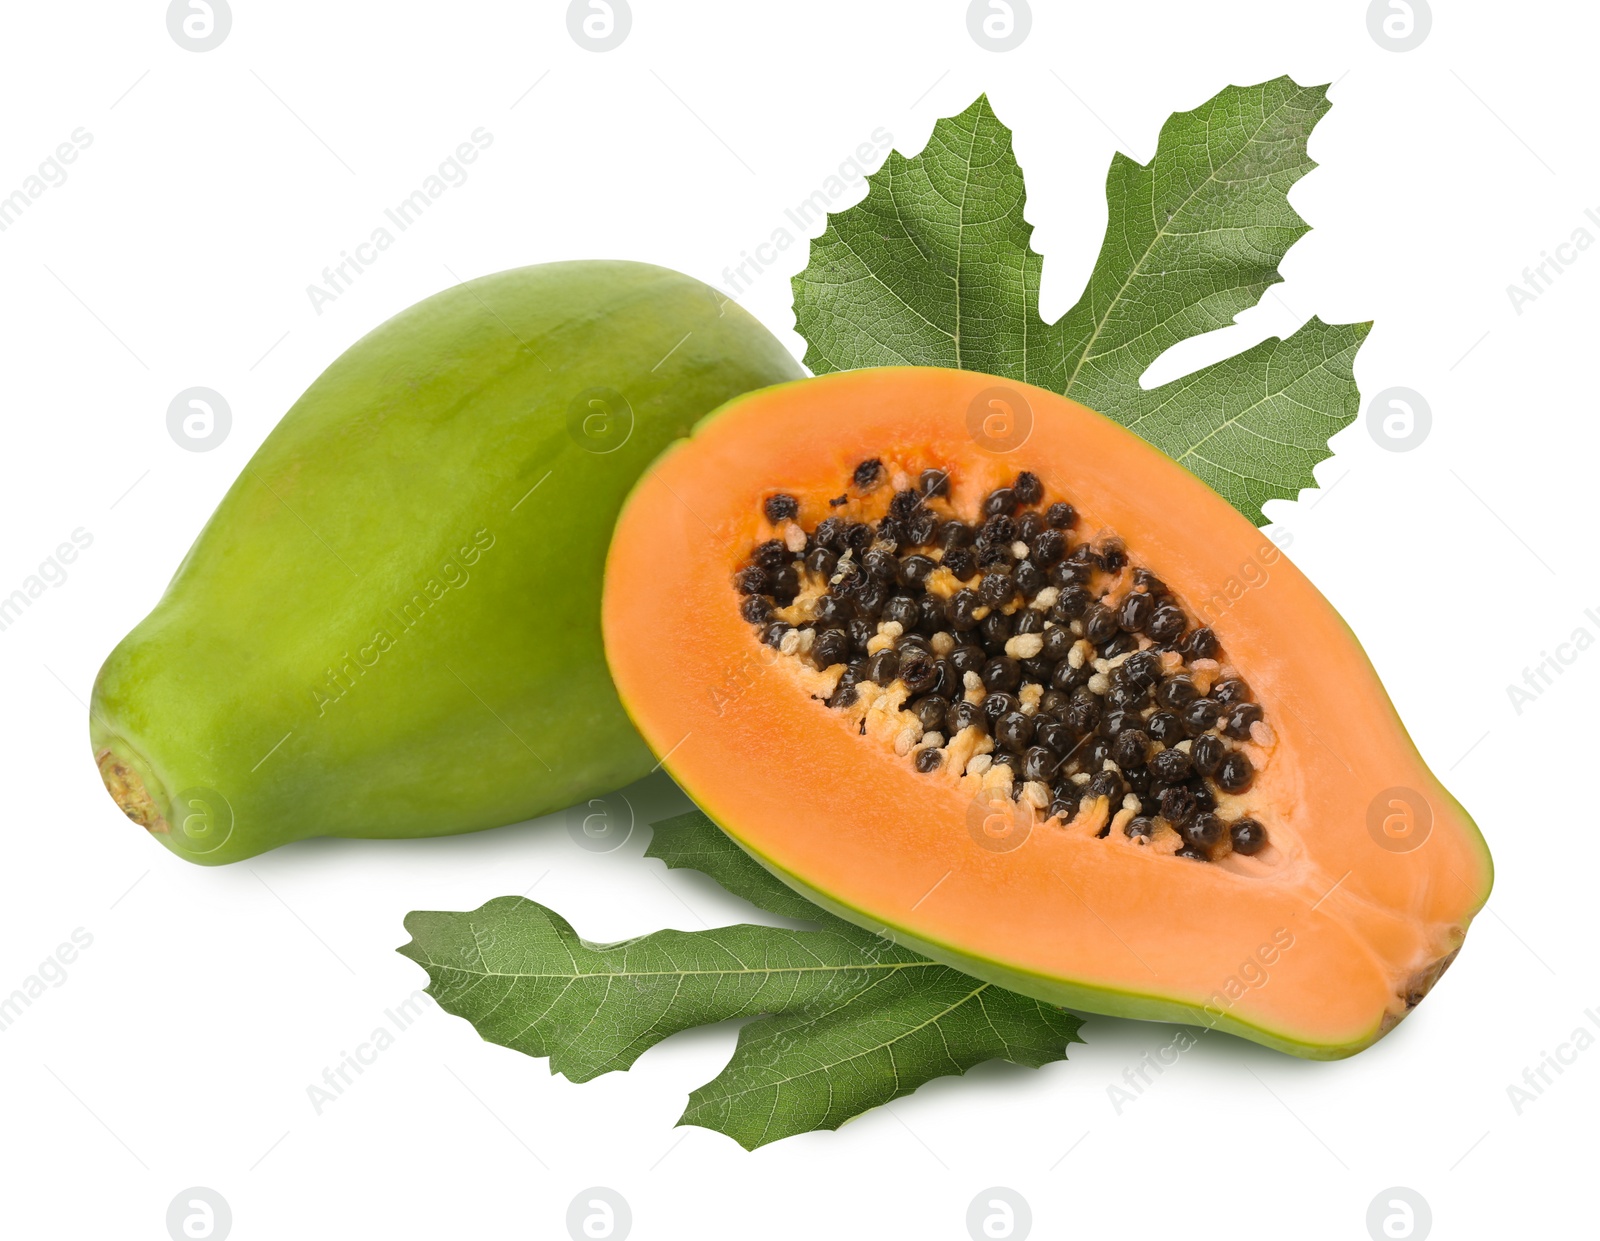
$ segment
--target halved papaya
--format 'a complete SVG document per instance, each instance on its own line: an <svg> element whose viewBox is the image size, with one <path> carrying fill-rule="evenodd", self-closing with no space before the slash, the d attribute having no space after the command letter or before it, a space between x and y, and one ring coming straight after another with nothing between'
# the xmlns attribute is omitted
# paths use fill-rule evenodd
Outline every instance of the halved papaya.
<svg viewBox="0 0 1600 1241"><path fill-rule="evenodd" d="M1493 882L1490 855L1473 822L1421 761L1363 651L1331 605L1259 530L1189 472L1125 429L1058 394L976 373L885 367L798 381L732 399L664 453L626 500L609 553L602 613L607 656L625 708L672 775L728 834L779 877L824 907L978 977L1073 1009L1214 1027L1306 1058L1342 1058L1371 1044L1411 1010L1452 960Z"/></svg>

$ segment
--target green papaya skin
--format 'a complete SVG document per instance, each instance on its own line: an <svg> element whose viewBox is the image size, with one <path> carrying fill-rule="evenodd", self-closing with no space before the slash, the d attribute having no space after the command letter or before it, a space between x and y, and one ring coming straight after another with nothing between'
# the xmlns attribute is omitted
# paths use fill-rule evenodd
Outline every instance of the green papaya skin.
<svg viewBox="0 0 1600 1241"><path fill-rule="evenodd" d="M643 776L655 762L620 706L603 657L599 610L606 547L624 496L658 453L730 397L804 374L786 349L750 315L708 286L668 269L617 260L531 265L464 283L420 302L361 338L314 382L266 439L209 520L152 612L112 651L96 678L90 734L100 774L123 812L180 856L205 865L236 861L306 836L419 837L485 829L569 806Z"/></svg>

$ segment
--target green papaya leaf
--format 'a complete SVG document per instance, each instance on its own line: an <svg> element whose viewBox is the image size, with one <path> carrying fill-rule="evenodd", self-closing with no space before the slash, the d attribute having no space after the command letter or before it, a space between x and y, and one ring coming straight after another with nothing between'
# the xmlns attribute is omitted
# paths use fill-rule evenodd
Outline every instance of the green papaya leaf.
<svg viewBox="0 0 1600 1241"><path fill-rule="evenodd" d="M910 1092L935 1077L962 1073L984 1060L1000 1059L1031 1067L1066 1058L1066 1044L1080 1041L1081 1018L912 955L919 968L879 972L862 987L842 986L804 1009L765 1017L742 1027L733 1057L718 1076L695 1091L680 1122L724 1131L749 1149L784 1136L817 1129L833 1129L867 1109ZM769 912L815 922L852 939L867 956L893 946L815 906L765 870L701 812L693 811L655 824L646 855L662 859L670 867L700 870L736 895Z"/></svg>
<svg viewBox="0 0 1600 1241"><path fill-rule="evenodd" d="M662 860L669 868L694 870L706 874L726 890L762 910L784 917L856 929L818 907L766 870L700 811L693 810L652 824L652 836L644 856Z"/></svg>
<svg viewBox="0 0 1600 1241"><path fill-rule="evenodd" d="M1249 87L1228 87L1198 109L1168 118L1150 164L1115 155L1107 178L1108 225L1099 255L1080 301L1054 325L1037 313L1042 257L1031 249L1023 180L1007 130L982 96L962 114L938 122L924 152L910 159L895 152L869 180L867 199L831 217L794 286L797 326L809 345L804 361L817 373L874 365L919 364L979 370L1059 391L1128 426L1202 478L1254 521L1262 521L1261 504L1315 484L1311 466L1328 455L1328 438L1355 418L1360 401L1351 366L1371 324L1328 324L1314 317L1287 339L1275 339L1148 391L1138 381L1156 358L1180 341L1226 326L1280 280L1279 262L1308 226L1286 200L1289 188L1316 165L1307 156L1308 135L1329 106L1325 87L1302 87L1286 77Z"/></svg>
<svg viewBox="0 0 1600 1241"><path fill-rule="evenodd" d="M860 987L839 988L832 1000L760 1019L741 1028L733 1058L716 1077L693 1092L680 1122L723 1131L748 1149L797 1133L837 1127L860 1113L910 1092L936 1077L961 1074L978 1063L995 1059L1035 1068L1066 1057L1066 1044L1079 1041L1080 1018L925 960L915 968L881 971Z"/></svg>
<svg viewBox="0 0 1600 1241"><path fill-rule="evenodd" d="M500 897L469 913L412 912L404 922L413 939L399 950L429 973L428 993L447 1011L468 1019L486 1040L550 1060L550 1068L578 1082L631 1066L644 1051L675 1032L732 1018L761 1016L742 1029L731 1061L717 1077L694 1092L680 1122L718 1129L750 1148L800 1132L832 1127L932 1080L996 1058L1034 1067L1065 1057L1067 1044L1080 1040L1078 1017L963 975L816 908L765 872L697 811L660 825L651 851L670 865L701 869L762 909L819 923L818 931L740 925L699 932L662 931L608 946L584 941L560 915L524 897Z"/></svg>

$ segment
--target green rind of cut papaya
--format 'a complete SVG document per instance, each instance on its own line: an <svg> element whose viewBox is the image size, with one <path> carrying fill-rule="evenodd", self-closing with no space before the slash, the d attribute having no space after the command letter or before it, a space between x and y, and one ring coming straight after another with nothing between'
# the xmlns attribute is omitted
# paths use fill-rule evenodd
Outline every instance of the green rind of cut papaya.
<svg viewBox="0 0 1600 1241"><path fill-rule="evenodd" d="M1385 1033L1376 1022L1367 1037L1330 1047L1226 1016L1211 1018L1195 1006L1121 989L1095 987L1019 971L994 962L972 957L954 946L927 940L827 896L750 848L718 819L715 807L697 798L695 803L752 858L782 882L827 911L973 977L1077 1012L1219 1030L1303 1059L1338 1061L1366 1049Z"/></svg>
<svg viewBox="0 0 1600 1241"><path fill-rule="evenodd" d="M469 281L428 298L374 329L328 366L267 437L209 519L153 611L114 649L97 676L91 708L91 744L105 780L124 811L180 856L202 864L230 863L304 836L415 837L471 831L530 818L611 790L648 772L653 760L618 703L603 656L598 610L606 545L622 500L645 465L710 409L741 392L802 374L792 355L750 315L705 284L664 268L631 262L587 261L525 267Z"/></svg>

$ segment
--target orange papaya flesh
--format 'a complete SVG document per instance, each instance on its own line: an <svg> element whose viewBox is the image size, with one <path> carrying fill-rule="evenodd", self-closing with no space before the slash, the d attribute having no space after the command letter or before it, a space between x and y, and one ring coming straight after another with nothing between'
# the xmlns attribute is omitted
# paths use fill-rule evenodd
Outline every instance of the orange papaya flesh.
<svg viewBox="0 0 1600 1241"><path fill-rule="evenodd" d="M622 511L608 556L602 612L606 654L625 709L675 779L733 839L778 876L825 908L980 978L1074 1009L1217 1028L1305 1058L1336 1059L1367 1047L1411 1011L1452 961L1493 882L1489 851L1471 819L1424 765L1358 642L1325 598L1261 532L1193 475L1127 430L1057 394L973 372L884 367L797 381L734 398L669 448L636 486ZM1020 757L1001 763L1001 723L916 721L929 656L951 705L1010 692L1007 667L950 680L959 645L1023 666L1014 708L1034 730L1075 718L1048 694L1054 662L1028 644L1002 646L1007 630L1064 628L1088 673L1060 674L1076 695L1105 694L1135 653L1159 669L1150 698L1130 704L1119 725L1146 733L1145 766L1124 746L1125 770L1092 748L1102 729L1077 730L1060 768L1044 779ZM1183 636L1157 643L1144 631L1090 643L1058 587L1027 586L988 610L1008 617L998 632L955 629L950 600L992 574L1028 575L993 549L1008 529L989 526L987 571L931 540L921 509L974 530L1021 480L1025 499L1008 510L1019 534L1050 528L1052 503L1074 506L1060 559L1082 562L1060 576L1118 616L1130 594L1151 593L1185 617ZM918 584L891 568L887 596L941 595L944 612L896 632L869 588L854 629L825 639L820 600L842 594L838 563L866 564L873 551L934 562ZM1164 749L1194 755L1198 733L1247 758L1253 777L1236 793L1191 773L1199 809L1149 774L1184 766ZM1162 702L1227 696L1223 682L1243 683L1260 710L1206 729L1206 708L1158 743ZM807 560L842 521L899 537ZM889 648L921 694L869 660ZM765 594L740 573L766 564Z"/></svg>

